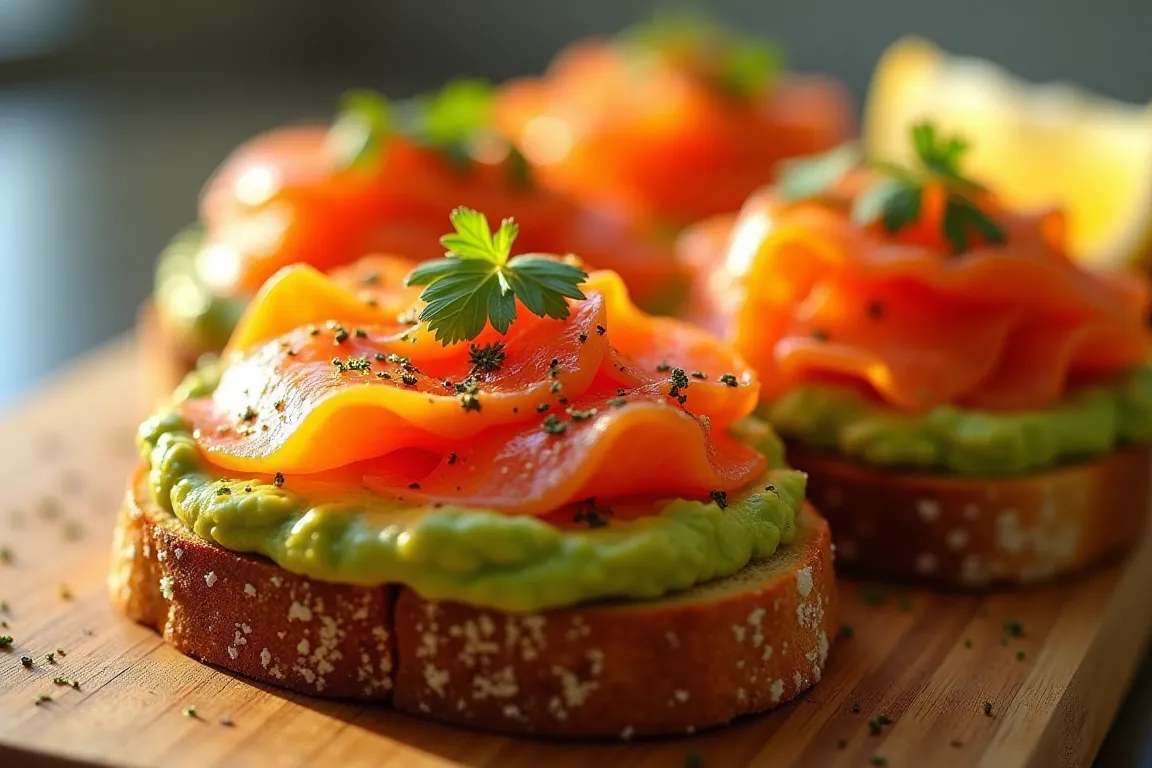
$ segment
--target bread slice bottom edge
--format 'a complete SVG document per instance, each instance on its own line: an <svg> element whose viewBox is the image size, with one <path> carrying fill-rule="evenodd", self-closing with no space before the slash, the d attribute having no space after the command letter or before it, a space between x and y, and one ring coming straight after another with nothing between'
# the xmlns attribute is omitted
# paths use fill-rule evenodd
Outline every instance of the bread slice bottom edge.
<svg viewBox="0 0 1152 768"><path fill-rule="evenodd" d="M654 600L588 604L530 614L514 614L458 603L428 601L406 586L365 587L316 581L288 572L265 558L234 552L203 541L151 501L144 476L138 475L127 495L116 530L108 583L114 603L128 618L155 629L179 652L261 682L317 696L392 703L399 710L441 721L507 733L569 738L610 738L694 732L785 703L820 680L839 619L828 523L809 504L801 511L795 540L771 557L754 561L737 574Z"/></svg>
<svg viewBox="0 0 1152 768"><path fill-rule="evenodd" d="M838 568L843 572L870 578L907 580L952 587L973 588L1044 582L1079 572L1125 553L1137 542L1148 519L1152 490L1152 446L1125 448L1095 460L1066 465L1025 476L990 479L875 469L828 452L816 451L792 444L787 447L790 464L809 474L809 496L820 505L832 529Z"/></svg>

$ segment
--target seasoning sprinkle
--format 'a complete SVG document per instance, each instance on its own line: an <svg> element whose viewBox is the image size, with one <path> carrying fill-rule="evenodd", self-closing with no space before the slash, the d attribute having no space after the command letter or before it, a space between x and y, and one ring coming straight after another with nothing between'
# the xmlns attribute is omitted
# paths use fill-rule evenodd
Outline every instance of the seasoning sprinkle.
<svg viewBox="0 0 1152 768"><path fill-rule="evenodd" d="M597 413L597 409L593 408L585 410L580 410L572 408L568 408L566 411L574 422L579 422L588 420L594 417Z"/></svg>
<svg viewBox="0 0 1152 768"><path fill-rule="evenodd" d="M454 452L450 452L447 457L447 464L452 465L456 463L457 459L457 454Z"/></svg>
<svg viewBox="0 0 1152 768"><path fill-rule="evenodd" d="M1022 621L1015 619L1008 619L1004 625L1004 631L1006 635L1018 638L1024 636L1024 627Z"/></svg>
<svg viewBox="0 0 1152 768"><path fill-rule="evenodd" d="M557 394L563 389L561 381L554 381L551 385L550 390L552 394Z"/></svg>
<svg viewBox="0 0 1152 768"><path fill-rule="evenodd" d="M662 362L656 366L656 371L659 373L664 373L669 371L672 367L666 362Z"/></svg>
<svg viewBox="0 0 1152 768"><path fill-rule="evenodd" d="M616 408L623 407L627 402L626 398L622 396L618 396L607 401L609 405Z"/></svg>
<svg viewBox="0 0 1152 768"><path fill-rule="evenodd" d="M602 337L606 332L606 328L602 325L597 324L595 327L596 333Z"/></svg>
<svg viewBox="0 0 1152 768"><path fill-rule="evenodd" d="M555 414L549 414L543 421L542 427L546 433L556 436L562 435L567 429L567 423L560 421Z"/></svg>
<svg viewBox="0 0 1152 768"><path fill-rule="evenodd" d="M60 598L66 601L72 600L73 594L70 588L67 584L61 583L59 586L59 594Z"/></svg>
<svg viewBox="0 0 1152 768"><path fill-rule="evenodd" d="M505 346L504 342L496 341L484 345L470 344L469 359L475 371L492 372L499 370L506 358Z"/></svg>
<svg viewBox="0 0 1152 768"><path fill-rule="evenodd" d="M367 332L363 328L358 328L354 330L355 337L360 338L367 338L368 336Z"/></svg>
<svg viewBox="0 0 1152 768"><path fill-rule="evenodd" d="M28 656L22 656L20 661L23 666L27 668L31 668L33 664L33 659Z"/></svg>
<svg viewBox="0 0 1152 768"><path fill-rule="evenodd" d="M707 374L701 371L697 370L698 371L694 371L690 374L692 378L695 378L701 380L707 380L708 377Z"/></svg>
<svg viewBox="0 0 1152 768"><path fill-rule="evenodd" d="M13 637L10 635L4 635L0 637L0 649L7 649L11 647L14 641Z"/></svg>
<svg viewBox="0 0 1152 768"><path fill-rule="evenodd" d="M727 493L726 491L716 490L709 490L709 499L717 504L720 509L724 509L728 506Z"/></svg>
<svg viewBox="0 0 1152 768"><path fill-rule="evenodd" d="M195 705L191 705L183 708L183 716L193 719L198 719L199 716Z"/></svg>
<svg viewBox="0 0 1152 768"><path fill-rule="evenodd" d="M582 344L586 343L588 339L588 335L585 333L580 333L578 336L578 341Z"/></svg>
<svg viewBox="0 0 1152 768"><path fill-rule="evenodd" d="M277 471L274 476L273 485L277 488L282 488L285 482L285 478L283 474Z"/></svg>
<svg viewBox="0 0 1152 768"><path fill-rule="evenodd" d="M219 496L223 496L230 495L232 491L229 486L221 486L217 488L216 495Z"/></svg>
<svg viewBox="0 0 1152 768"><path fill-rule="evenodd" d="M404 385L409 386L415 386L418 382L418 378L413 374L409 372L405 372L401 374L401 380Z"/></svg>
<svg viewBox="0 0 1152 768"><path fill-rule="evenodd" d="M52 696L45 694L40 694L35 701L35 706L41 706L52 701Z"/></svg>
<svg viewBox="0 0 1152 768"><path fill-rule="evenodd" d="M341 328L337 330L337 331L334 337L334 343L339 345L345 342L349 337L349 333L345 329Z"/></svg>
<svg viewBox="0 0 1152 768"><path fill-rule="evenodd" d="M56 664L55 655L53 652L48 652L45 657L47 663L52 664Z"/></svg>
<svg viewBox="0 0 1152 768"><path fill-rule="evenodd" d="M865 605L879 605L885 603L887 598L883 585L875 583L868 583L864 585L861 594L861 598Z"/></svg>
<svg viewBox="0 0 1152 768"><path fill-rule="evenodd" d="M989 717L993 717L993 704L989 701L985 701L983 704L983 712L985 716Z"/></svg>
<svg viewBox="0 0 1152 768"><path fill-rule="evenodd" d="M1026 656L1024 649L1018 649L1015 654L1017 661L1023 661Z"/></svg>
<svg viewBox="0 0 1152 768"><path fill-rule="evenodd" d="M719 378L719 382L729 387L734 388L738 386L738 379L733 373L724 373Z"/></svg>
<svg viewBox="0 0 1152 768"><path fill-rule="evenodd" d="M887 758L879 754L875 754L871 757L870 764L873 766L887 766L888 764Z"/></svg>
<svg viewBox="0 0 1152 768"><path fill-rule="evenodd" d="M537 404L536 409L537 413L543 413L547 411L551 406L547 403L542 403Z"/></svg>

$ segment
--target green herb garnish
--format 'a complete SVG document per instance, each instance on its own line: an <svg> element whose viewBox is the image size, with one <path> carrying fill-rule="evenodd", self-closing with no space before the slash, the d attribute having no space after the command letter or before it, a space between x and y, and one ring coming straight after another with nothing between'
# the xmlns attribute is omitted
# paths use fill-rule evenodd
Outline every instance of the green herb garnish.
<svg viewBox="0 0 1152 768"><path fill-rule="evenodd" d="M588 278L584 270L569 263L533 256L510 257L511 248L519 229L512 219L505 219L495 234L491 232L486 216L471 209L459 207L449 216L456 231L441 238L441 243L448 251L444 258L421 264L408 275L406 284L427 286L419 297L427 303L419 315L444 345L475 339L489 322L498 333L505 334L517 315L517 299L536 316L564 319L569 316L568 298L580 300L586 298L578 286Z"/></svg>
<svg viewBox="0 0 1152 768"><path fill-rule="evenodd" d="M989 701L985 701L983 704L983 712L985 716L989 717L993 717L993 704Z"/></svg>
<svg viewBox="0 0 1152 768"><path fill-rule="evenodd" d="M1016 637L1022 637L1024 633L1024 627L1022 621L1015 619L1010 619L1004 622L1004 631L1007 636Z"/></svg>
<svg viewBox="0 0 1152 768"><path fill-rule="evenodd" d="M719 376L719 382L729 387L734 388L738 386L738 379L734 374L726 373Z"/></svg>
<svg viewBox="0 0 1152 768"><path fill-rule="evenodd" d="M710 501L715 502L719 509L725 509L728 505L727 492L719 490L709 490L709 497Z"/></svg>
<svg viewBox="0 0 1152 768"><path fill-rule="evenodd" d="M944 196L941 235L956 255L970 250L973 233L992 245L1005 243L1005 233L998 223L981 209L973 198L986 190L961 172L960 163L969 146L963 139L955 136L947 138L938 135L935 124L922 120L911 127L910 136L916 159L916 167L912 168L863 158L857 145L845 145L821 155L788 163L779 177L777 192L784 199L793 202L822 196L856 167L863 166L883 176L855 197L852 212L853 219L862 226L879 222L887 233L894 234L920 220L927 188L939 189Z"/></svg>
<svg viewBox="0 0 1152 768"><path fill-rule="evenodd" d="M15 639L10 635L4 635L0 637L0 649L7 649L11 647Z"/></svg>

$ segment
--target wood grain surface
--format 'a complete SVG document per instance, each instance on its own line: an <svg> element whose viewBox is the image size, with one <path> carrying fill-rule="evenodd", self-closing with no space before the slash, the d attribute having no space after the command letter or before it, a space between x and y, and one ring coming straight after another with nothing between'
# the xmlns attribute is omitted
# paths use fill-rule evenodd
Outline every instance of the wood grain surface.
<svg viewBox="0 0 1152 768"><path fill-rule="evenodd" d="M101 350L55 378L0 422L0 622L0 634L13 636L12 648L0 651L0 765L112 764L182 766L604 766L911 766L1053 767L1089 765L1114 715L1152 630L1152 539L1146 537L1133 555L1080 581L1035 590L976 596L922 592L844 583L843 613L852 632L835 643L824 679L810 694L774 713L739 721L728 728L674 740L579 745L507 738L427 723L381 708L322 701L250 683L182 657L150 631L131 624L111 611L104 586L111 530L134 454L133 432L145 409L137 396L139 371L131 343L121 342ZM873 736L869 723L883 713L893 720ZM1006 622L1020 622L1022 637L1006 630Z"/></svg>

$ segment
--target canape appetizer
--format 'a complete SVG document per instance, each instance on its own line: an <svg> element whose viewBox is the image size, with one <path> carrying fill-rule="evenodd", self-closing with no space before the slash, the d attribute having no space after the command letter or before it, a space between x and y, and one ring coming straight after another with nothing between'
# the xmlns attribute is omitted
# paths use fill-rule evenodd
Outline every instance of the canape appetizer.
<svg viewBox="0 0 1152 768"><path fill-rule="evenodd" d="M649 242L625 219L574 202L537 186L533 169L514 146L496 136L490 127L491 88L480 81L455 81L437 93L395 106L374 92L351 92L332 125L285 127L260 136L237 149L206 186L201 199L199 223L178 236L162 258L157 271L154 318L143 331L164 378L183 375L201 354L220 352L253 293L282 266L304 262L325 271L371 253L391 253L418 260L436 258L444 211L459 201L497 218L513 216L525 226L524 249L542 252L578 251L593 266L614 268L640 298L654 302L681 283L667 247Z"/></svg>
<svg viewBox="0 0 1152 768"><path fill-rule="evenodd" d="M544 76L516 79L500 87L497 122L538 167L543 182L586 199L621 206L666 228L678 228L706 216L736 210L750 193L772 179L781 159L824 151L847 139L854 130L851 101L842 87L828 79L784 73L779 50L766 42L744 37L698 17L665 16L613 39L593 39L576 42L558 55Z"/></svg>
<svg viewBox="0 0 1152 768"><path fill-rule="evenodd" d="M785 702L821 679L837 605L827 525L805 501L805 476L783 465L779 444L767 424L752 417L760 387L746 363L703 331L681 321L648 316L633 305L619 274L586 273L575 259L510 255L517 228L507 219L494 233L475 211L457 209L445 257L414 268L403 288L368 262L334 277L297 264L272 276L247 310L218 365L199 369L138 432L142 459L119 523L110 578L114 600L129 617L159 629L174 647L205 662L312 695L386 701L407 712L500 731L607 737L689 732Z"/></svg>
<svg viewBox="0 0 1152 768"><path fill-rule="evenodd" d="M963 174L964 141L939 136L929 122L911 129L915 162L904 166L862 160L851 146L791 167L776 188L752 197L734 222L716 219L689 233L681 246L712 277L694 308L717 326L761 375L764 414L789 444L789 462L809 473L811 493L829 516L842 565L863 572L969 585L1038 580L1078 569L1132 545L1148 513L1152 412L1148 281L1138 274L1090 272L1069 260L1061 212L1015 210Z"/></svg>

